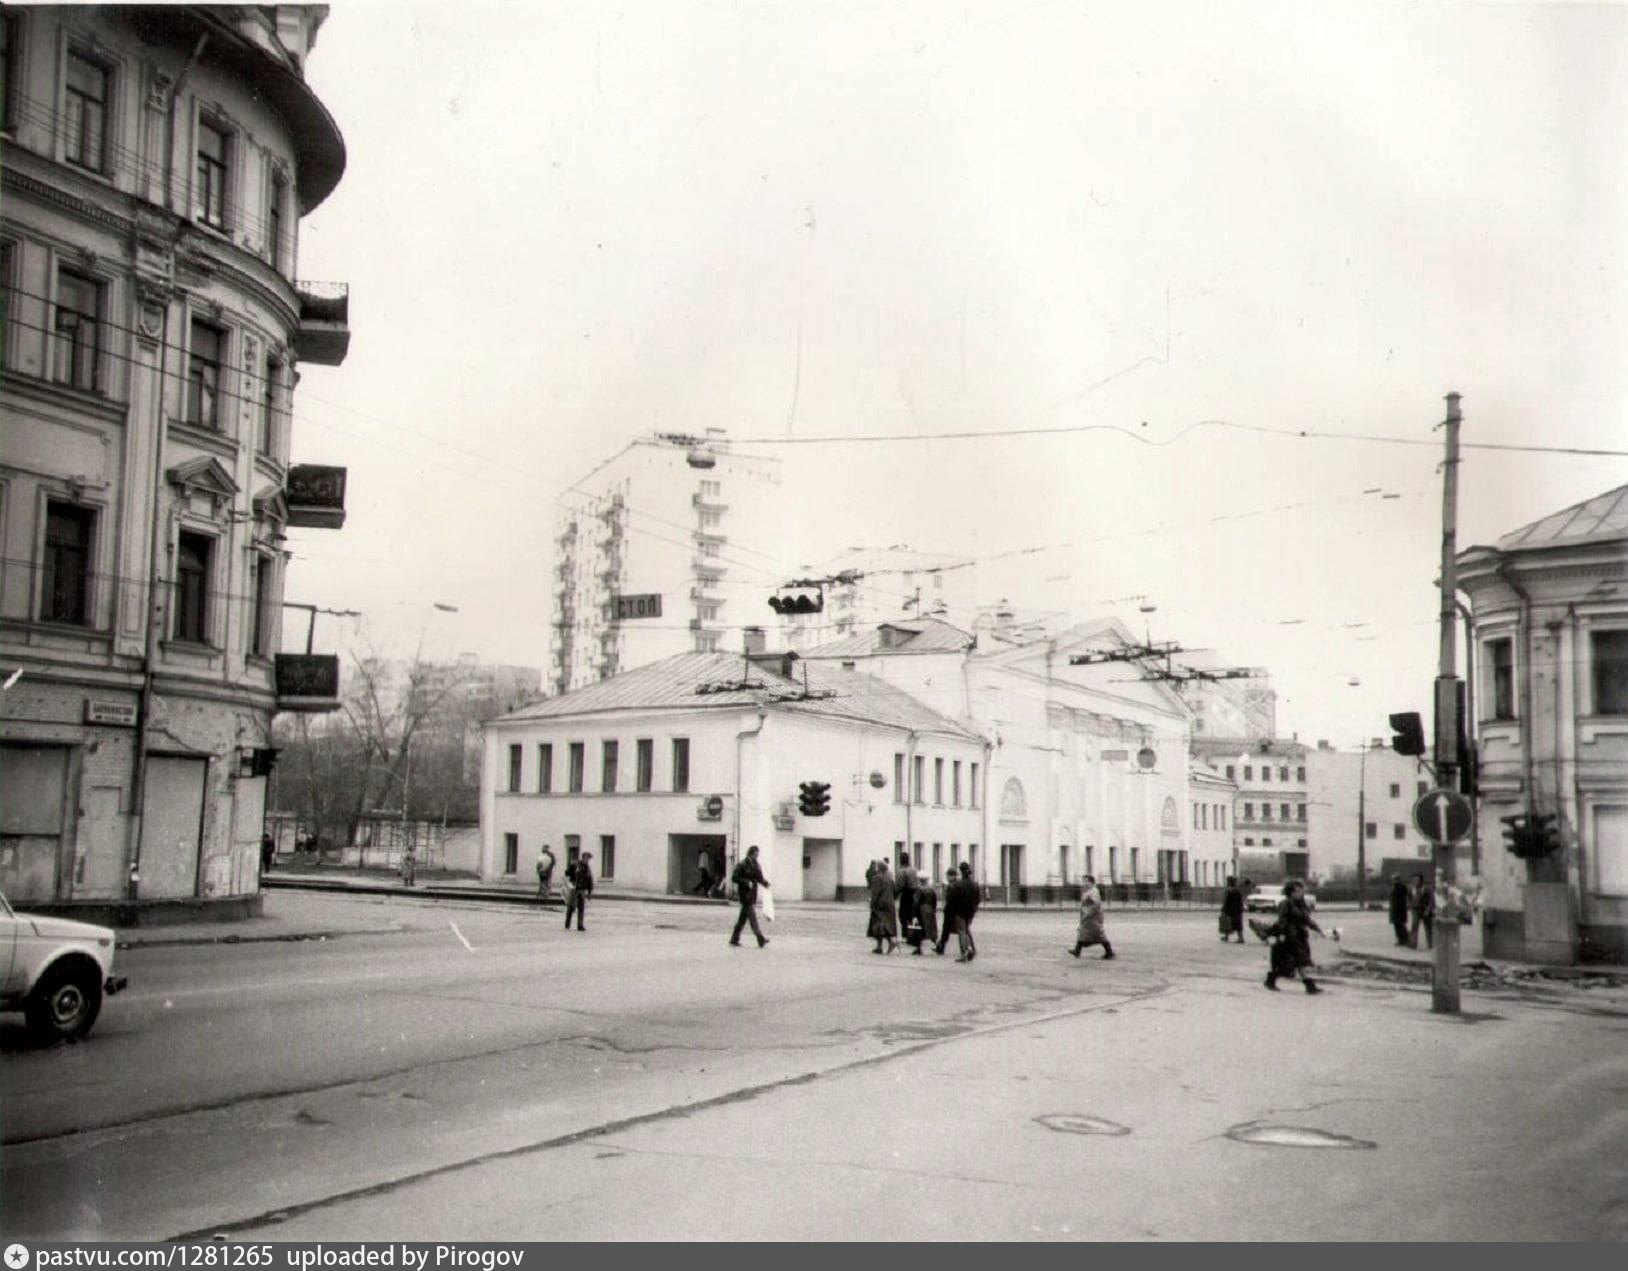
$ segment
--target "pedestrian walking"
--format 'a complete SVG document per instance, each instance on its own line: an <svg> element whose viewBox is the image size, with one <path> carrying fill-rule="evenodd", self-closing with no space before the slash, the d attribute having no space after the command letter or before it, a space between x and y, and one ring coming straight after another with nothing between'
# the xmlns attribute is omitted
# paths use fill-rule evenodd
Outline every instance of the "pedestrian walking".
<svg viewBox="0 0 1628 1271"><path fill-rule="evenodd" d="M547 899L551 892L552 875L556 864L556 859L549 846L545 843L539 850L535 869L538 881L537 900L542 901Z"/></svg>
<svg viewBox="0 0 1628 1271"><path fill-rule="evenodd" d="M878 861L869 881L870 913L867 935L876 941L873 954L893 953L897 949L898 922L896 910L896 892L894 879L885 861Z"/></svg>
<svg viewBox="0 0 1628 1271"><path fill-rule="evenodd" d="M712 858L706 850L701 849L698 856L699 883L693 893L705 897L711 894L714 884L714 877L712 871Z"/></svg>
<svg viewBox="0 0 1628 1271"><path fill-rule="evenodd" d="M1323 933L1305 902L1303 881L1294 878L1286 884L1284 899L1280 902L1277 919L1269 930L1276 940L1264 987L1277 992L1277 979L1298 974L1308 995L1324 992L1311 978L1310 972L1314 965L1310 947L1310 931Z"/></svg>
<svg viewBox="0 0 1628 1271"><path fill-rule="evenodd" d="M1246 943L1243 931L1245 906L1243 893L1239 886L1235 876L1228 876L1220 916L1220 937L1222 942L1229 942L1232 935L1236 934L1238 944Z"/></svg>
<svg viewBox="0 0 1628 1271"><path fill-rule="evenodd" d="M261 859L262 873L269 872L272 868L275 852L275 841L269 832L262 834L261 845Z"/></svg>
<svg viewBox="0 0 1628 1271"><path fill-rule="evenodd" d="M1399 946L1407 946L1409 942L1409 923L1410 899L1407 887L1400 876L1393 874L1391 891L1389 899L1389 920L1395 934L1395 943Z"/></svg>
<svg viewBox="0 0 1628 1271"><path fill-rule="evenodd" d="M568 894L565 915L565 928L569 931L574 911L579 932L585 930L584 924L586 903L594 888L594 882L591 865L592 852L584 852L575 863L574 871L569 871L568 878L572 885Z"/></svg>
<svg viewBox="0 0 1628 1271"><path fill-rule="evenodd" d="M1410 947L1417 949L1419 934L1422 928L1425 936L1427 949L1433 949L1433 929L1436 907L1434 888L1421 873L1415 873L1410 894Z"/></svg>
<svg viewBox="0 0 1628 1271"><path fill-rule="evenodd" d="M967 951L964 935L964 925L961 916L960 874L953 865L945 873L941 910L942 914L939 937L935 945L935 954L942 956L951 937L956 935L962 955Z"/></svg>
<svg viewBox="0 0 1628 1271"><path fill-rule="evenodd" d="M917 907L921 884L921 879L910 857L906 854L896 877L896 889L898 900L898 924L907 942L911 941L914 931L918 928Z"/></svg>
<svg viewBox="0 0 1628 1271"><path fill-rule="evenodd" d="M970 962L977 957L976 943L972 928L974 918L981 902L981 890L973 875L971 863L963 861L960 865L960 905L964 955L960 960Z"/></svg>
<svg viewBox="0 0 1628 1271"><path fill-rule="evenodd" d="M769 942L758 925L755 908L759 886L766 889L771 885L762 875L758 860L759 848L753 844L733 871L732 880L736 888L740 907L736 923L729 941L730 946L739 947L741 932L749 924L760 948Z"/></svg>
<svg viewBox="0 0 1628 1271"><path fill-rule="evenodd" d="M405 885L410 888L415 885L416 875L416 855L413 846L409 844L405 850L401 863L401 875Z"/></svg>
<svg viewBox="0 0 1628 1271"><path fill-rule="evenodd" d="M1100 945L1105 950L1101 960L1112 960L1115 956L1112 946L1105 933L1103 900L1093 875L1087 874L1082 876L1082 890L1079 908L1079 917L1075 942L1069 953L1077 959L1084 948Z"/></svg>
<svg viewBox="0 0 1628 1271"><path fill-rule="evenodd" d="M922 956L924 943L936 945L939 937L937 916L938 899L930 880L921 885L916 898L916 922L912 942L914 956Z"/></svg>

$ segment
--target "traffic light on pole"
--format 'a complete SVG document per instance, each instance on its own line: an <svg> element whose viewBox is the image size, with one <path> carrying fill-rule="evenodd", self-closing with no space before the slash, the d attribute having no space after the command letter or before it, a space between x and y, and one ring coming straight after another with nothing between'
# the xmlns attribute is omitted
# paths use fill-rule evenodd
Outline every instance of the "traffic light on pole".
<svg viewBox="0 0 1628 1271"><path fill-rule="evenodd" d="M1500 818L1504 826L1503 835L1507 850L1518 857L1524 858L1527 854L1527 847L1529 836L1529 826L1525 815L1518 814Z"/></svg>
<svg viewBox="0 0 1628 1271"><path fill-rule="evenodd" d="M1535 814L1530 818L1529 835L1529 842L1531 853L1536 856L1546 856L1558 849L1560 845L1559 831L1556 814Z"/></svg>
<svg viewBox="0 0 1628 1271"><path fill-rule="evenodd" d="M799 810L804 816L813 817L824 816L829 810L829 783L814 781L806 781L799 784Z"/></svg>
<svg viewBox="0 0 1628 1271"><path fill-rule="evenodd" d="M1406 756L1421 757L1426 753L1426 745L1422 727L1421 716L1416 712L1406 712L1389 714L1389 724L1393 731L1391 746L1395 752Z"/></svg>

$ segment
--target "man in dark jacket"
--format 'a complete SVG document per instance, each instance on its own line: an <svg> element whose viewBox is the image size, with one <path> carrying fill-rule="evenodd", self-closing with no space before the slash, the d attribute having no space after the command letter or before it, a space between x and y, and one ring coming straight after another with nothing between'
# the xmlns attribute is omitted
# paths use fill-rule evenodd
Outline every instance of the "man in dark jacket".
<svg viewBox="0 0 1628 1271"><path fill-rule="evenodd" d="M1229 942L1232 935L1236 934L1239 943L1245 943L1243 929L1245 906L1243 893L1239 887L1235 876L1227 876L1226 886L1221 913L1221 942Z"/></svg>
<svg viewBox="0 0 1628 1271"><path fill-rule="evenodd" d="M962 880L962 923L964 931L964 960L969 962L975 959L977 952L975 940L972 931L972 923L981 901L981 890L974 876L970 862L961 862L960 869Z"/></svg>
<svg viewBox="0 0 1628 1271"><path fill-rule="evenodd" d="M1409 942L1409 919L1410 899L1407 887L1399 875L1393 875L1391 892L1389 899L1389 921L1393 928L1398 946L1407 946Z"/></svg>
<svg viewBox="0 0 1628 1271"><path fill-rule="evenodd" d="M755 915L755 907L759 886L767 888L771 884L763 877L758 860L758 846L751 845L746 856L737 865L731 878L737 889L740 905L737 921L729 941L732 946L739 947L742 929L749 924L761 949L770 941L762 934Z"/></svg>
<svg viewBox="0 0 1628 1271"><path fill-rule="evenodd" d="M579 858L571 876L572 890L569 896L565 912L565 929L570 929L573 912L576 916L578 930L583 932L586 901L594 886L591 865L592 854L585 852Z"/></svg>
<svg viewBox="0 0 1628 1271"><path fill-rule="evenodd" d="M965 951L965 930L962 915L962 903L960 875L953 865L947 871L945 876L940 935L935 945L935 954L943 955L950 937L954 934L960 941L963 955Z"/></svg>

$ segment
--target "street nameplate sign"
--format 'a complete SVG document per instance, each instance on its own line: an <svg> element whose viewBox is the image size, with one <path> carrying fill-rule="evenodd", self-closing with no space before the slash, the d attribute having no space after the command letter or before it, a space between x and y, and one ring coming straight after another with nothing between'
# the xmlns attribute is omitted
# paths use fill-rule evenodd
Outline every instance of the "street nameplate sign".
<svg viewBox="0 0 1628 1271"><path fill-rule="evenodd" d="M137 709L135 704L92 700L86 699L85 704L85 722L89 724L134 727L136 723Z"/></svg>
<svg viewBox="0 0 1628 1271"><path fill-rule="evenodd" d="M617 620L648 618L660 618L662 614L662 598L660 594L638 594L615 596L615 615Z"/></svg>
<svg viewBox="0 0 1628 1271"><path fill-rule="evenodd" d="M1468 801L1460 793L1442 789L1433 789L1420 796L1413 807L1413 823L1420 833L1437 843L1450 843L1459 841L1468 835L1473 821L1473 812Z"/></svg>

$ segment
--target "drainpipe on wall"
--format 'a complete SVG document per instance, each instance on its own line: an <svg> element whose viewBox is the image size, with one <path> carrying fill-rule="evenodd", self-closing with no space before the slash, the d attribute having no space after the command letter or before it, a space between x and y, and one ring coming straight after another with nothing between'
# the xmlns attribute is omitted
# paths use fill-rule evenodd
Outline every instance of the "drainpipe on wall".
<svg viewBox="0 0 1628 1271"><path fill-rule="evenodd" d="M979 883L981 892L987 895L987 865L990 846L990 822L991 810L989 794L992 777L992 760L994 745L987 738L984 742L983 789L983 822L984 852L979 864L979 872L981 876Z"/></svg>
<svg viewBox="0 0 1628 1271"><path fill-rule="evenodd" d="M914 762L919 732L913 729L907 731L907 749L905 763L905 790L906 828L905 851L908 855L913 847Z"/></svg>
<svg viewBox="0 0 1628 1271"><path fill-rule="evenodd" d="M746 738L759 736L766 725L767 712L765 706L759 705L757 709L757 724L755 728L738 731L736 735L736 750L734 802L735 807L734 824L734 853L730 865L730 876L733 872L733 865L739 861L742 851L740 843L741 835L743 793L742 789L743 745Z"/></svg>

